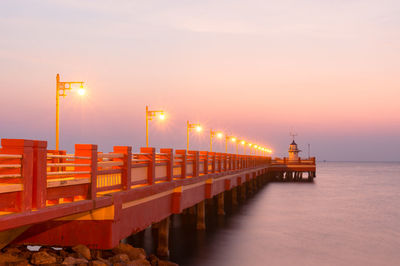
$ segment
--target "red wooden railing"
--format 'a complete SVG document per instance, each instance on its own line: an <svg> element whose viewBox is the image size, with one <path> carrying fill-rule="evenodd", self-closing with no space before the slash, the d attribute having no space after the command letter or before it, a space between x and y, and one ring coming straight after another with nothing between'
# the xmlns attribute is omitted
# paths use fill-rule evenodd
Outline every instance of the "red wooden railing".
<svg viewBox="0 0 400 266"><path fill-rule="evenodd" d="M115 146L112 152L108 153L98 152L98 145L80 144L75 144L75 154L68 154L64 151L47 150L47 141L40 141L9 139L2 139L0 153L0 211L7 213L40 209L47 206L96 198L104 194L170 181L177 179L191 178L212 173L225 173L271 163L271 158L262 156L229 154L203 151L193 151L166 149L161 149L158 154L154 148L141 148L139 153L132 153L132 148L127 146Z"/></svg>

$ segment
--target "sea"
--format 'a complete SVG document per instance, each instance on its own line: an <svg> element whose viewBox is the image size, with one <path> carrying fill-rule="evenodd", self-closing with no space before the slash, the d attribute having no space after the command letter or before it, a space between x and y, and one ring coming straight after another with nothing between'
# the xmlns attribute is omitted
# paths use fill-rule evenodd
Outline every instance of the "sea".
<svg viewBox="0 0 400 266"><path fill-rule="evenodd" d="M229 265L310 265L400 265L400 162L318 162L317 167L317 176L313 182L291 183L272 182L263 187L259 191L235 208L226 203L226 216L207 215L206 231L196 231L194 223L188 215L174 215L171 220L170 241L170 260L181 265L206 266ZM146 230L141 244L150 254L155 248L155 237L151 238L152 230ZM214 212L210 206L208 212Z"/></svg>

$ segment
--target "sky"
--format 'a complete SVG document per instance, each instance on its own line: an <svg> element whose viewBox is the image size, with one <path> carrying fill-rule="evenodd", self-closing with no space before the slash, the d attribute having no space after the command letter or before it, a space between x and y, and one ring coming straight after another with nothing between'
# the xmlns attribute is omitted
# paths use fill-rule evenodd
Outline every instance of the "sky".
<svg viewBox="0 0 400 266"><path fill-rule="evenodd" d="M152 110L165 110L168 118L164 121L150 121L150 147L186 149L186 121L202 124L204 131L200 134L193 132L190 136L190 148L194 150L209 150L209 129L221 130L237 137L272 149L275 156L286 156L291 139L289 133L294 131L303 157L307 157L309 143L311 155L320 160L351 161L399 161L400 137L400 0L304 0L292 1L242 0L203 1L61 0L1 0L0 6L0 138L19 138L47 140L49 149L55 149L55 76L60 73L62 81L86 81L87 93L81 98L72 90L60 102L60 148L73 152L75 143L98 144L101 151L110 151L114 145L130 145L136 151L145 145L145 105ZM214 151L224 152L224 141L214 140ZM229 152L235 153L235 145L229 144Z"/></svg>

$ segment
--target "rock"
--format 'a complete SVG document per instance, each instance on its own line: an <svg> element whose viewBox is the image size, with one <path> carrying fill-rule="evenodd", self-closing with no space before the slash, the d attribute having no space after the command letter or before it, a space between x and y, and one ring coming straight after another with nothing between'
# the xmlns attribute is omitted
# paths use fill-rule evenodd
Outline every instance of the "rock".
<svg viewBox="0 0 400 266"><path fill-rule="evenodd" d="M83 258L75 258L70 256L66 258L65 258L63 262L62 261L62 265L86 265L88 264L88 260L87 260Z"/></svg>
<svg viewBox="0 0 400 266"><path fill-rule="evenodd" d="M11 247L7 248L3 251L6 253L15 255L21 253L21 250L15 247Z"/></svg>
<svg viewBox="0 0 400 266"><path fill-rule="evenodd" d="M61 257L65 258L69 256L70 255L67 251L63 250L60 250L60 253L59 253Z"/></svg>
<svg viewBox="0 0 400 266"><path fill-rule="evenodd" d="M90 250L92 259L95 260L97 258L102 258L102 250L95 249L91 249L93 250Z"/></svg>
<svg viewBox="0 0 400 266"><path fill-rule="evenodd" d="M168 261L164 260L158 260L158 266L178 266L178 264Z"/></svg>
<svg viewBox="0 0 400 266"><path fill-rule="evenodd" d="M128 244L120 243L117 247L113 249L113 252L116 254L124 253L128 255L130 260L144 259L146 258L146 254L143 248L135 248Z"/></svg>
<svg viewBox="0 0 400 266"><path fill-rule="evenodd" d="M130 259L129 258L127 254L119 253L121 254L118 254L109 259L111 263L115 264L116 263L125 263L129 262Z"/></svg>
<svg viewBox="0 0 400 266"><path fill-rule="evenodd" d="M51 264L56 263L56 259L54 256L50 255L45 251L40 251L32 254L32 257L30 262L33 264Z"/></svg>
<svg viewBox="0 0 400 266"><path fill-rule="evenodd" d="M138 260L134 260L127 263L127 266L151 266L150 262L145 259L136 259Z"/></svg>
<svg viewBox="0 0 400 266"><path fill-rule="evenodd" d="M33 252L28 251L25 251L21 252L19 255L18 253L18 257L23 258L29 261L31 259L32 253Z"/></svg>
<svg viewBox="0 0 400 266"><path fill-rule="evenodd" d="M159 261L158 257L157 257L153 254L151 254L148 259L149 260L151 265L154 266L158 266L158 261Z"/></svg>
<svg viewBox="0 0 400 266"><path fill-rule="evenodd" d="M14 263L21 263L25 262L28 263L27 260L24 259L8 253L2 253L4 254L0 254L0 265L14 265Z"/></svg>
<svg viewBox="0 0 400 266"><path fill-rule="evenodd" d="M84 245L78 244L80 245L77 245L73 247L72 246L72 250L81 255L86 259L89 260L91 260L91 253L89 248Z"/></svg>
<svg viewBox="0 0 400 266"><path fill-rule="evenodd" d="M112 264L105 260L96 259L98 260L91 261L90 264L92 266L108 266Z"/></svg>

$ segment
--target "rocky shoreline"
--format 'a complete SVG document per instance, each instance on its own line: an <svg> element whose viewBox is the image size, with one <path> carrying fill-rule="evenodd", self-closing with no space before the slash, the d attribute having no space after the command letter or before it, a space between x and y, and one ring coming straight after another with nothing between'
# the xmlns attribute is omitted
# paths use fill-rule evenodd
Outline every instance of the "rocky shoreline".
<svg viewBox="0 0 400 266"><path fill-rule="evenodd" d="M42 246L38 251L30 251L27 246L12 246L4 248L0 254L0 265L14 265L18 266L29 265L82 265L105 266L113 265L118 266L177 266L178 264L168 261L160 259L154 255L147 255L143 248L136 248L128 244L120 243L117 247L111 250L92 250L84 245L79 245L69 248L55 248Z"/></svg>

